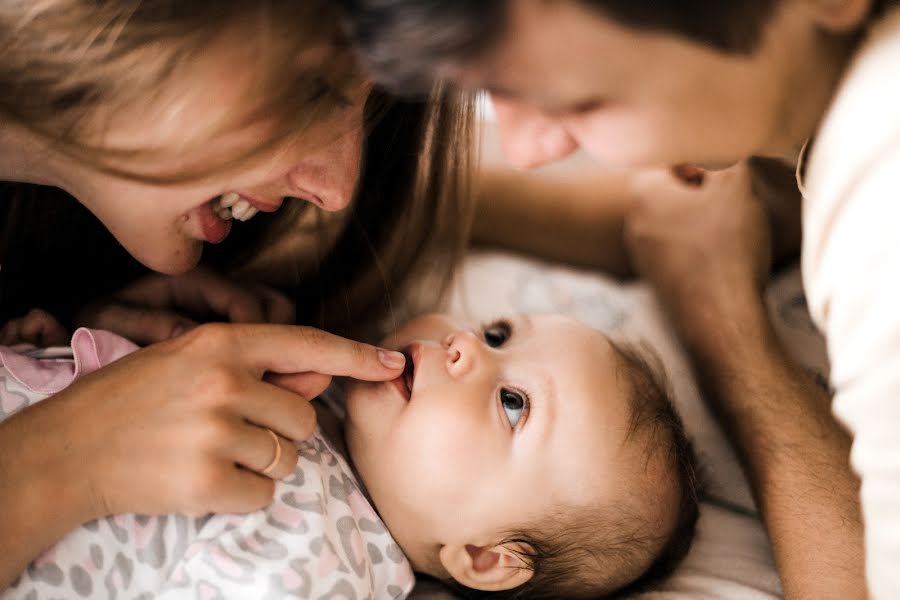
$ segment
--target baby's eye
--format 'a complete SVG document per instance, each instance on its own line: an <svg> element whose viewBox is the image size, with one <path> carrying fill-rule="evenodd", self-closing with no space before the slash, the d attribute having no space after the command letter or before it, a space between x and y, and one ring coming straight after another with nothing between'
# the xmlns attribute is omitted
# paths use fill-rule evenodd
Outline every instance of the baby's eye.
<svg viewBox="0 0 900 600"><path fill-rule="evenodd" d="M506 343L511 336L511 327L509 323L505 321L499 321L483 327L483 337L487 345L493 348L499 347Z"/></svg>
<svg viewBox="0 0 900 600"><path fill-rule="evenodd" d="M529 407L529 401L525 396L515 391L504 388L500 392L500 401L503 409L512 428L515 428Z"/></svg>

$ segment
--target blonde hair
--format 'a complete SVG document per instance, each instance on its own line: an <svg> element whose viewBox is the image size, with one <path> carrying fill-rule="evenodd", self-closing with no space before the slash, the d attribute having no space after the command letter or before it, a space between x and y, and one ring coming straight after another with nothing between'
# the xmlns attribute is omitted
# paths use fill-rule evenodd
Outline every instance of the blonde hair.
<svg viewBox="0 0 900 600"><path fill-rule="evenodd" d="M344 219L343 229L335 239L320 228L304 232L320 239L319 248L327 248L311 267L311 272L298 272L287 285L296 290L297 307L302 322L358 338L375 340L414 316L437 308L467 247L474 209L472 182L475 111L475 96L451 87L438 86L424 99L398 99L381 90L374 91L367 110L378 114L367 134L364 150L364 165L357 194ZM314 209L308 205L294 204L294 214L287 213L278 225L263 234L265 241L284 235L302 216L295 213ZM247 248L268 244L264 242L244 245L239 254L222 259L229 269L240 268L254 258ZM225 246L212 249L216 252L225 251Z"/></svg>
<svg viewBox="0 0 900 600"><path fill-rule="evenodd" d="M224 171L287 141L341 106L345 88L361 82L361 74L341 35L339 21L328 2L291 0L248 1L244 0L5 0L0 15L0 109L0 120L24 127L69 155L102 170L134 179L172 183ZM266 141L228 160L197 167L191 171L149 175L121 166L131 158L170 152L172 148L110 148L95 144L87 127L96 128L98 114L115 114L191 84L184 80L200 53L230 40L251 52L256 62L243 74L252 78L248 88L266 93L245 94L213 128L191 139L179 140L179 150L186 154L211 142L219 133L266 121L276 123ZM300 60L314 50L316 60Z"/></svg>
<svg viewBox="0 0 900 600"><path fill-rule="evenodd" d="M364 78L343 36L331 3L324 0L4 0L0 16L0 122L20 126L92 168L148 183L172 184L226 171L300 136L309 125L320 123L346 105L346 90L360 90ZM368 94L366 140L360 186L341 232L318 243L319 256L310 270L298 267L296 276L285 284L296 296L300 321L348 334L373 337L403 318L397 298L412 295L409 312L434 307L466 245L473 200L469 187L474 102L470 94L437 87L424 99L401 100L377 89ZM210 48L238 26L243 28L237 42L255 48L254 88L266 92L241 98L225 120L194 139L179 140L179 151L205 146L220 133L259 122L276 123L271 136L236 157L175 172L149 174L131 167L144 157L167 153L168 148L109 148L92 143L97 113L112 113L178 90L198 53ZM109 257L123 253L80 206L43 202L39 199L59 193L33 186L5 186L14 202L0 202L0 260L4 264L0 320L41 305L64 318L81 301L76 295L121 286L134 272L126 256L112 264ZM207 249L208 259L228 270L248 263L257 249L277 235L316 235L316 231L298 231L297 215L283 209L270 217L262 215L233 232L225 244ZM87 274L75 256L102 257ZM298 60L311 50L317 60Z"/></svg>

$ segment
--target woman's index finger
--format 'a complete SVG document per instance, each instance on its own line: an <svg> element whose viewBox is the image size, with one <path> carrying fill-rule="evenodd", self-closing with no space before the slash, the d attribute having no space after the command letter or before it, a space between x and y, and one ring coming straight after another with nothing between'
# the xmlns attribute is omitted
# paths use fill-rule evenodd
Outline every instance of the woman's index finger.
<svg viewBox="0 0 900 600"><path fill-rule="evenodd" d="M369 344L351 340L311 327L267 324L230 325L237 337L235 345L241 355L241 361L257 370L283 374L312 372L334 376L345 376L368 381L381 381L393 379L399 375L405 364L405 358L401 353L384 350Z"/></svg>

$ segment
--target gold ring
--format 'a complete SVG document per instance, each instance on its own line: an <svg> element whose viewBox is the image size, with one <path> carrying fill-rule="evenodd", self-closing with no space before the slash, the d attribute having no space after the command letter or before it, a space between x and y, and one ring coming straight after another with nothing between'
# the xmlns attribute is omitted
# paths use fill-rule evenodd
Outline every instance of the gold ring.
<svg viewBox="0 0 900 600"><path fill-rule="evenodd" d="M270 429L266 428L266 430L272 437L275 444L275 452L272 461L264 468L259 472L264 475L268 475L278 464L280 460L282 452L282 447L279 439L276 433Z"/></svg>

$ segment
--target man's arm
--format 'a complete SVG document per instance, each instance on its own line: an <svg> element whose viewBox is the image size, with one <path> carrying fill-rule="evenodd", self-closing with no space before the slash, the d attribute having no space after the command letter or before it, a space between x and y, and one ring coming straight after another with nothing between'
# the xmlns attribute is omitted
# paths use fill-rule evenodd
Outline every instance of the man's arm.
<svg viewBox="0 0 900 600"><path fill-rule="evenodd" d="M580 266L597 268L623 278L632 273L622 241L622 229L630 188L630 176L625 173L585 168L562 173L525 173L499 168L489 168L481 173L478 188L478 199L473 229L474 242Z"/></svg>
<svg viewBox="0 0 900 600"><path fill-rule="evenodd" d="M648 180L628 221L628 237L636 265L655 287L687 345L706 396L741 457L768 532L786 598L865 598L862 527L858 497L858 483L848 466L849 437L830 415L828 395L801 369L792 363L777 339L767 315L761 293L770 262L768 216L750 190L748 173L740 169L709 176L701 189L678 188L677 183L663 176Z"/></svg>
<svg viewBox="0 0 900 600"><path fill-rule="evenodd" d="M475 242L580 266L598 269L619 277L629 277L634 273L622 238L625 216L631 203L633 185L640 173L607 169L590 164L578 163L553 170L523 173L495 165L485 166L480 176L473 236ZM756 196L765 203L773 234L773 254L776 264L789 257L795 257L800 245L799 198L793 171L777 161L753 158L750 162L751 185Z"/></svg>
<svg viewBox="0 0 900 600"><path fill-rule="evenodd" d="M865 598L863 531L858 500L859 486L849 467L850 437L830 415L830 397L807 372L790 360L774 333L763 303L755 289L732 289L732 297L715 299L698 294L696 301L706 305L707 314L700 318L686 314L673 313L683 330L692 332L685 337L702 390L740 456L770 538L786 598L839 598L844 599Z"/></svg>

